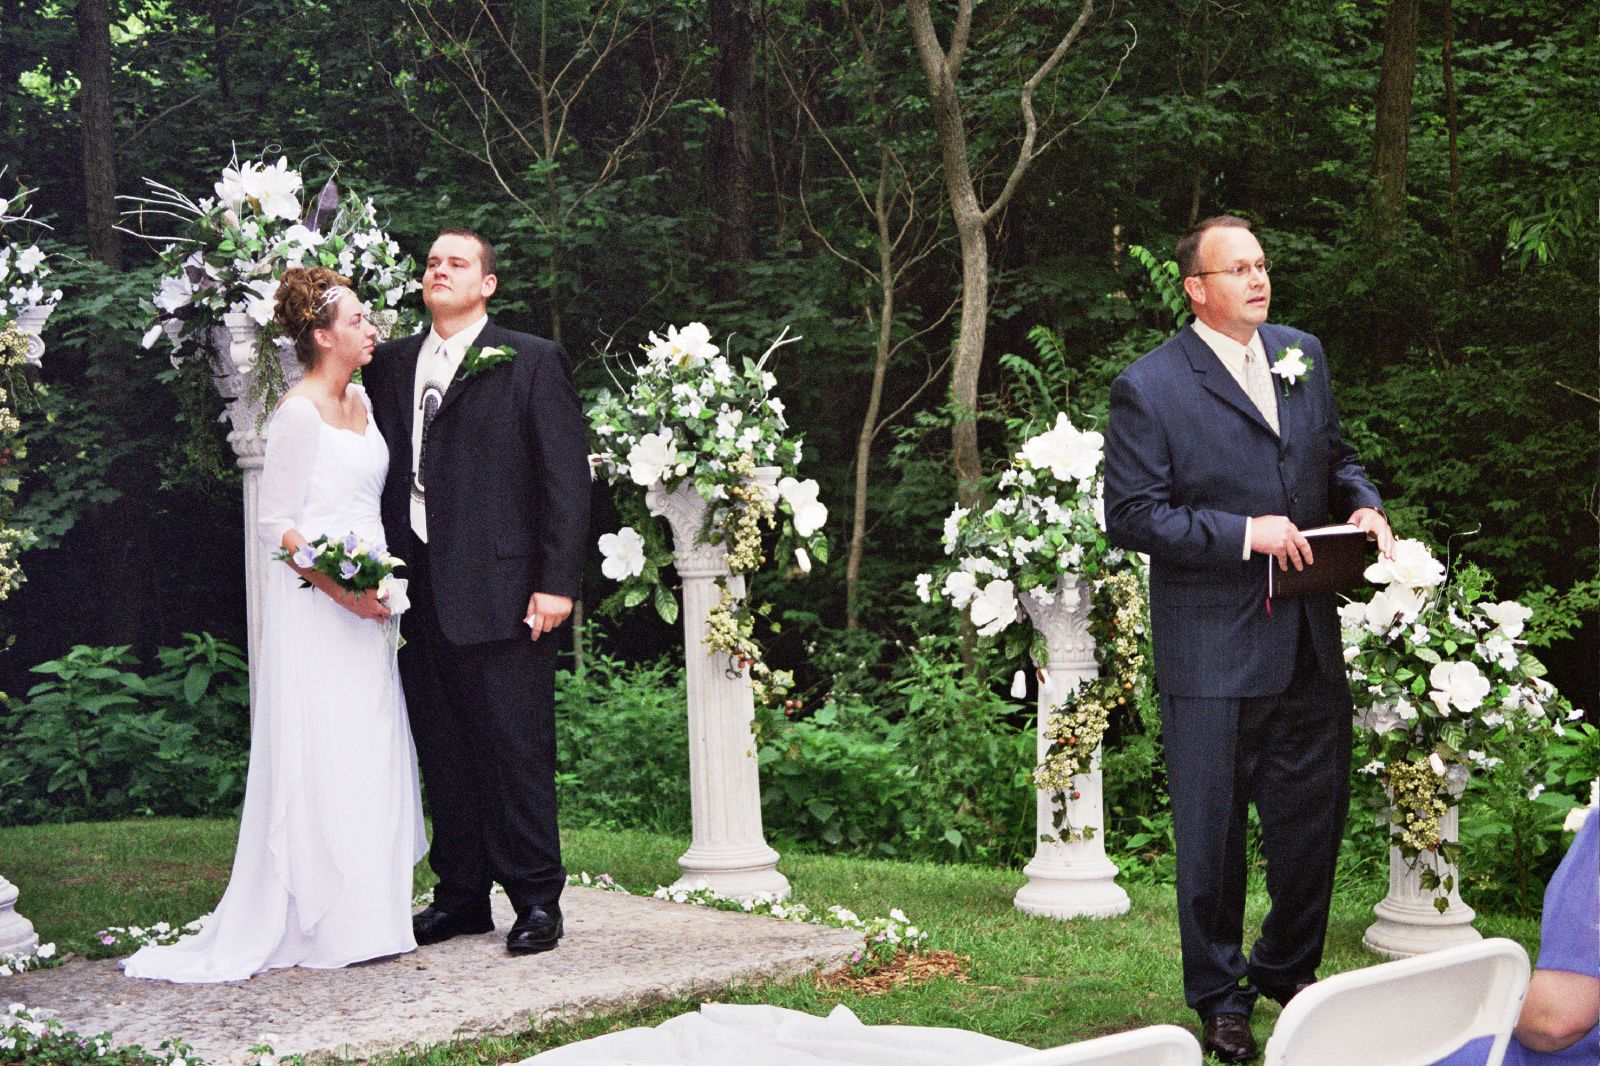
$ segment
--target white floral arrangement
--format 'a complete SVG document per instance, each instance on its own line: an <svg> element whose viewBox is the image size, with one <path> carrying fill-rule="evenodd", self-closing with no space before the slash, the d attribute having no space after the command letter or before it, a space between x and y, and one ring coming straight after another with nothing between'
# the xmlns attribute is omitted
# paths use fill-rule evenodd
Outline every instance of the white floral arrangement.
<svg viewBox="0 0 1600 1066"><path fill-rule="evenodd" d="M898 908L891 908L889 915L863 919L847 908L831 904L820 917L803 903L780 900L768 893L760 893L752 897L731 897L722 895L710 888L693 889L659 886L653 894L654 898L677 903L767 916L786 921L823 925L856 931L863 937L863 946L853 954L848 966L855 973L864 973L890 961L901 951L920 953L926 949L929 933L917 926Z"/></svg>
<svg viewBox="0 0 1600 1066"><path fill-rule="evenodd" d="M822 530L828 514L815 480L798 478L804 441L789 428L768 362L781 346L794 340L784 332L759 359L734 360L713 343L706 325L669 326L665 338L651 332L643 360L632 362L630 383L602 391L587 413L595 447L590 463L608 483L630 487L616 497L623 528L599 537L603 574L620 585L601 610L635 607L649 600L669 625L678 619L678 602L660 575L674 559L670 532L650 512L644 492L658 482L668 493L688 482L709 506L700 542L724 545L732 574L749 575L768 563L764 534L776 531L775 559L792 561L798 572L810 572L812 561L827 562L829 545ZM748 672L758 702L767 707L797 703L787 698L793 678L766 665L754 632L756 619L769 609L733 595L723 580L721 601L712 611L706 643L716 653L728 656L730 671ZM766 490L755 481L758 468L777 468L776 487Z"/></svg>
<svg viewBox="0 0 1600 1066"><path fill-rule="evenodd" d="M51 966L56 964L57 947L53 942L39 944L27 951L8 953L0 953L0 977L12 976Z"/></svg>
<svg viewBox="0 0 1600 1066"><path fill-rule="evenodd" d="M945 600L967 616L980 638L1003 637L1007 659L1030 658L1043 695L1055 701L1049 711L1050 750L1034 772L1035 787L1052 793L1055 828L1061 842L1085 839L1094 828L1070 824L1068 800L1079 798L1072 779L1088 771L1114 710L1133 699L1144 675L1145 605L1137 558L1111 546L1106 538L1103 496L1103 434L1075 427L1065 413L1058 413L1053 426L1026 439L998 480L994 502L976 511L958 505L946 518L940 542L953 563L916 578L917 596L924 602ZM1034 630L1019 602L1024 594L1049 607L1058 601L1060 578L1075 575L1084 584L1065 593L1076 598L1086 588L1090 596L1090 625L1101 670L1097 678L1066 693L1056 693L1046 668L1048 653L1043 634ZM1026 670L1017 670L1010 693L1018 700L1027 696Z"/></svg>
<svg viewBox="0 0 1600 1066"><path fill-rule="evenodd" d="M212 913L208 913L187 923L176 926L165 921L159 921L149 926L111 926L96 931L94 936L102 945L130 952L149 945L164 946L173 944L199 932L212 917Z"/></svg>
<svg viewBox="0 0 1600 1066"><path fill-rule="evenodd" d="M109 1060L121 1066L199 1066L203 1062L186 1042L169 1038L162 1041L156 1051L149 1051L138 1045L119 1045L109 1031L90 1037L65 1028L60 1021L51 1016L54 1012L13 1001L0 1016L0 1061L27 1063L31 1062L46 1063Z"/></svg>
<svg viewBox="0 0 1600 1066"><path fill-rule="evenodd" d="M1382 586L1367 602L1347 602L1339 610L1358 728L1371 759L1361 771L1379 777L1392 793L1388 818L1394 843L1410 862L1434 850L1452 865L1460 863L1460 844L1441 840L1439 818L1458 803L1473 769L1489 770L1501 761L1494 749L1513 734L1564 734L1564 722L1582 717L1544 678L1545 670L1521 638L1533 611L1514 601L1490 601L1488 576L1475 566L1460 567L1450 581L1445 568L1419 540L1397 540L1392 558L1381 559L1366 570L1366 579ZM1450 886L1427 869L1423 887L1441 892L1434 904L1444 911Z"/></svg>
<svg viewBox="0 0 1600 1066"><path fill-rule="evenodd" d="M8 198L0 198L0 326L16 320L28 312L37 309L53 310L63 295L61 289L48 286L47 279L52 275L47 253L35 242L13 241L5 231L19 223L29 226L45 228L44 224L28 217L30 208L27 202L33 191L19 184L17 193ZM0 166L0 178L7 168Z"/></svg>
<svg viewBox="0 0 1600 1066"><path fill-rule="evenodd" d="M413 324L415 315L400 308L405 296L421 288L414 263L380 225L374 201L352 193L342 195L331 177L314 199L302 203L303 179L284 157L273 163L233 158L214 187L215 196L194 200L170 187L145 178L151 196L126 198L138 205L126 214L144 229L159 220L174 219L182 225L161 251L163 275L152 299L154 321L142 340L148 350L165 334L172 346L174 367L198 363L206 372L235 373L250 378L250 400L261 399L267 412L273 408L284 385L280 360L257 356L289 349L293 340L277 335L272 321L279 279L290 266L325 266L347 276L382 333ZM255 328L254 343L231 343L226 353L212 350L212 327L223 326L227 315L243 315Z"/></svg>
<svg viewBox="0 0 1600 1066"><path fill-rule="evenodd" d="M1073 574L1088 581L1125 563L1126 555L1106 541L1101 468L1105 438L1099 432L1078 430L1062 412L1052 427L1027 439L998 480L996 499L981 511L958 506L946 517L940 542L953 564L916 578L917 595L924 603L947 599L954 608L965 613L980 637L994 637L1007 632L1008 653L1020 653L1031 630L1017 598L1026 592L1046 606L1055 603L1058 578ZM1041 634L1032 634L1033 661L1041 667L1046 658Z"/></svg>

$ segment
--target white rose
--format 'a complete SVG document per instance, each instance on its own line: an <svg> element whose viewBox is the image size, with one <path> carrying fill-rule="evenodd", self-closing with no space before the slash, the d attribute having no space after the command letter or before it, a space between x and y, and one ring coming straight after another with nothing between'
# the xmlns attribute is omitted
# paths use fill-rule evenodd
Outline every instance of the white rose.
<svg viewBox="0 0 1600 1066"><path fill-rule="evenodd" d="M957 609L964 609L977 594L976 579L972 573L962 570L956 570L947 575L942 589Z"/></svg>
<svg viewBox="0 0 1600 1066"><path fill-rule="evenodd" d="M1447 704L1465 713L1476 710L1490 691L1490 684L1474 663L1464 662L1443 662L1435 665L1429 673L1429 682L1432 687L1429 694L1442 713L1447 713Z"/></svg>
<svg viewBox="0 0 1600 1066"><path fill-rule="evenodd" d="M1295 346L1283 350L1271 368L1272 373L1278 375L1291 385L1308 372L1308 367L1301 347Z"/></svg>
<svg viewBox="0 0 1600 1066"><path fill-rule="evenodd" d="M303 224L297 223L287 229L282 238L282 243L295 245L301 248L314 248L320 245L325 239L323 235L310 229Z"/></svg>
<svg viewBox="0 0 1600 1066"><path fill-rule="evenodd" d="M1038 435L1025 442L1018 455L1035 469L1047 470L1060 482L1082 482L1093 477L1099 468L1105 438L1098 432L1081 432L1072 425L1066 415L1062 412L1051 430Z"/></svg>
<svg viewBox="0 0 1600 1066"><path fill-rule="evenodd" d="M827 519L827 508L818 501L819 484L813 479L798 481L792 477L785 477L778 484L778 493L793 511L795 531L802 537L809 537L823 526Z"/></svg>
<svg viewBox="0 0 1600 1066"><path fill-rule="evenodd" d="M194 291L189 282L186 274L181 273L176 276L166 276L161 279L159 290L154 299L155 305L166 312L174 312L188 303Z"/></svg>
<svg viewBox="0 0 1600 1066"><path fill-rule="evenodd" d="M281 157L276 164L265 166L247 164L240 176L245 195L259 203L261 211L270 217L291 221L298 219L302 208L296 193L301 187L301 178L298 172L289 169L286 157Z"/></svg>
<svg viewBox="0 0 1600 1066"><path fill-rule="evenodd" d="M1398 622L1410 625L1424 607L1425 595L1421 590L1399 584L1392 584L1378 592L1364 607L1364 620L1366 628L1375 634L1381 635Z"/></svg>
<svg viewBox="0 0 1600 1066"><path fill-rule="evenodd" d="M242 208L247 195L244 188L241 171L232 167L224 168L221 181L213 185L218 201L225 205L225 209L236 214ZM247 163L244 169L248 169L252 165Z"/></svg>
<svg viewBox="0 0 1600 1066"><path fill-rule="evenodd" d="M663 430L658 433L643 435L629 453L627 459L630 479L637 485L648 486L662 478L664 472L673 467L677 461L676 447L670 430Z"/></svg>
<svg viewBox="0 0 1600 1066"><path fill-rule="evenodd" d="M20 273L32 273L44 259L44 253L36 244L19 253L15 262L15 269Z"/></svg>
<svg viewBox="0 0 1600 1066"><path fill-rule="evenodd" d="M956 542L959 536L959 529L961 521L969 512L968 508L958 506L951 511L944 521L941 541L945 547L945 555L953 554Z"/></svg>
<svg viewBox="0 0 1600 1066"><path fill-rule="evenodd" d="M1506 637L1513 640L1521 635L1527 622L1532 614L1532 610L1514 601L1504 601L1494 604L1478 604L1479 611L1493 622Z"/></svg>
<svg viewBox="0 0 1600 1066"><path fill-rule="evenodd" d="M970 616L980 636L986 637L996 635L1017 619L1017 604L1014 584L1010 580L998 579L988 583L971 603Z"/></svg>
<svg viewBox="0 0 1600 1066"><path fill-rule="evenodd" d="M269 278L252 282L248 287L251 293L246 300L246 312L259 326L267 326L274 317L276 297L280 284L278 280Z"/></svg>
<svg viewBox="0 0 1600 1066"><path fill-rule="evenodd" d="M625 526L615 533L609 533L599 537L599 548L603 555L602 572L608 578L619 581L642 574L646 561L643 536L632 528Z"/></svg>
<svg viewBox="0 0 1600 1066"><path fill-rule="evenodd" d="M1395 541L1393 559L1380 557L1378 561L1367 568L1364 575L1368 581L1379 584L1398 584L1413 588L1435 587L1444 581L1445 567L1435 559L1421 541L1409 539Z"/></svg>

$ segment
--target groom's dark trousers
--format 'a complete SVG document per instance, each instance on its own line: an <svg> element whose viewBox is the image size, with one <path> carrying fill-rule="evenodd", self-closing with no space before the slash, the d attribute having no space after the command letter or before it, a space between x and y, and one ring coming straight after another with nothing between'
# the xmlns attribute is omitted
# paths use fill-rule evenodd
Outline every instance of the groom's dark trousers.
<svg viewBox="0 0 1600 1066"><path fill-rule="evenodd" d="M564 886L556 818L554 706L555 633L534 642L524 621L533 592L578 598L586 553L590 480L584 420L567 357L554 342L501 328L490 320L477 336L478 347L512 349L516 358L471 376L459 370L424 436L427 544L415 535L410 511L416 367L425 332L381 345L364 373L378 423L391 451L382 514L390 543L406 562L413 606L403 617L400 668L433 827L430 862L439 879L434 901L441 909L471 918L487 917L491 883L500 882L520 914L530 906L556 903Z"/></svg>
<svg viewBox="0 0 1600 1066"><path fill-rule="evenodd" d="M558 638L552 633L535 642L527 636L467 645L450 644L441 630L434 599L427 546L413 535L408 555L410 609L405 618L406 643L398 654L411 724L427 791L434 832L429 861L439 878L433 903L445 911L471 917L484 916L492 881L501 883L519 914L533 904L548 906L559 899L566 877L560 858L555 783L554 677Z"/></svg>
<svg viewBox="0 0 1600 1066"><path fill-rule="evenodd" d="M1150 556L1150 618L1177 851L1177 890L1186 1002L1202 1016L1251 1012L1258 988L1281 993L1313 979L1322 953L1335 866L1348 804L1351 711L1334 597L1329 593L1266 602L1267 555L1244 556L1247 517L1282 514L1303 530L1343 520L1358 508L1382 505L1350 445L1343 441L1325 354L1315 336L1268 323L1258 330L1267 356L1298 344L1315 370L1292 386L1274 383L1277 432L1199 335L1189 326L1123 371L1112 385L1106 442L1105 514L1111 541ZM1247 865L1245 830L1248 804L1257 807L1271 908L1247 961L1242 945Z"/></svg>

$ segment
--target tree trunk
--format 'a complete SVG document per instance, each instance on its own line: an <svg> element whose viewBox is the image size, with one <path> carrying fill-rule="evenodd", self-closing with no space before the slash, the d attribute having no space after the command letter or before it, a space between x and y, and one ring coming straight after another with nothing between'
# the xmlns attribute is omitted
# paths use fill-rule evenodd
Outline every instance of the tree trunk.
<svg viewBox="0 0 1600 1066"><path fill-rule="evenodd" d="M755 76L756 27L752 0L711 0L709 15L713 51L712 94L725 115L714 122L707 148L709 185L717 212L713 235L714 291L719 303L739 298L746 265L752 259L754 248L754 167L752 135Z"/></svg>
<svg viewBox="0 0 1600 1066"><path fill-rule="evenodd" d="M107 0L78 0L75 10L79 44L79 66L85 188L86 245L90 256L116 268L120 268L120 247L115 227L116 217L115 191L116 183L114 130L112 116L109 17Z"/></svg>
<svg viewBox="0 0 1600 1066"><path fill-rule="evenodd" d="M1381 237L1392 237L1405 217L1406 175L1409 123L1417 60L1417 28L1419 0L1390 0L1384 26L1379 86L1377 90L1373 164L1374 202L1378 217Z"/></svg>
<svg viewBox="0 0 1600 1066"><path fill-rule="evenodd" d="M1458 287L1463 283L1465 274L1463 247L1461 238L1459 213L1460 175L1458 140L1458 116L1453 63L1453 6L1451 0L1444 0L1444 35L1442 61L1443 86L1445 94L1449 165L1449 216L1453 266Z"/></svg>
<svg viewBox="0 0 1600 1066"><path fill-rule="evenodd" d="M214 59L216 67L216 76L221 100L231 101L231 90L230 75L231 57L229 15L228 9L231 5L225 0L211 0L211 14L213 25Z"/></svg>
<svg viewBox="0 0 1600 1066"><path fill-rule="evenodd" d="M1034 160L1038 129L1032 94L1052 72L1079 37L1093 12L1093 0L1084 0L1076 20L1045 61L1023 85L1018 100L1026 127L1005 185L986 208L979 201L970 165L967 135L956 85L963 57L969 43L974 9L973 0L959 0L948 53L942 48L933 24L927 0L907 0L908 23L913 43L928 84L949 204L960 241L962 260L961 317L952 369L951 400L955 418L952 434L952 458L957 480L957 497L962 506L972 507L979 498L982 467L977 434L978 386L984 351L988 303L987 223L1003 209Z"/></svg>
<svg viewBox="0 0 1600 1066"><path fill-rule="evenodd" d="M986 218L978 201L971 172L966 131L952 71L934 33L926 0L913 0L909 5L913 35L928 81L948 200L960 241L962 261L962 294L960 322L952 368L950 398L956 415L952 431L952 459L957 481L958 502L970 508L978 499L981 479L981 459L977 436L978 386L986 333L988 295Z"/></svg>
<svg viewBox="0 0 1600 1066"><path fill-rule="evenodd" d="M847 630L859 626L859 573L864 552L869 492L869 475L872 446L877 433L886 373L892 352L895 279L889 212L885 200L891 161L888 148L885 144L880 151L880 170L874 205L878 239L880 302L874 364L868 404L857 439L852 530L846 568Z"/></svg>

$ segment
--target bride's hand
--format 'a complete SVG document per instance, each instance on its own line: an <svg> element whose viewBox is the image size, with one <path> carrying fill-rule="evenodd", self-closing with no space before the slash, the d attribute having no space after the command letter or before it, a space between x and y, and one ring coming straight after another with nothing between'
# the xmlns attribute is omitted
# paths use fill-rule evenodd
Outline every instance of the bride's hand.
<svg viewBox="0 0 1600 1066"><path fill-rule="evenodd" d="M391 617L391 610L379 597L379 590L373 589L357 594L341 591L335 598L339 604L360 618L366 620L383 621Z"/></svg>

